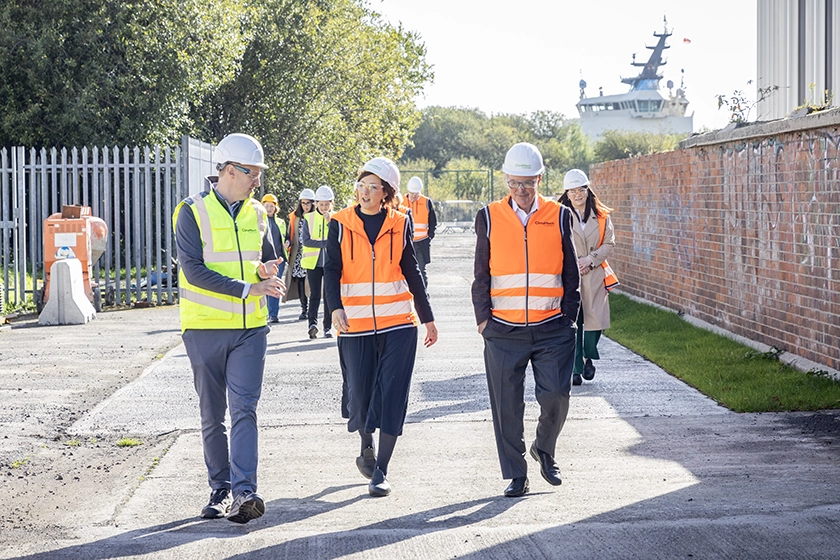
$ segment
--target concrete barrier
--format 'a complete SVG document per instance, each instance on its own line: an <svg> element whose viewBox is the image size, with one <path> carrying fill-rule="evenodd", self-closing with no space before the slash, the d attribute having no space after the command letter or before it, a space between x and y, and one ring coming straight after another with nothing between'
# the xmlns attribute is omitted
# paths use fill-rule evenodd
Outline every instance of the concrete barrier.
<svg viewBox="0 0 840 560"><path fill-rule="evenodd" d="M85 294L81 262L77 259L65 259L54 262L50 268L50 287L48 300L39 317L39 325L85 324L95 318L96 314L95 309Z"/></svg>

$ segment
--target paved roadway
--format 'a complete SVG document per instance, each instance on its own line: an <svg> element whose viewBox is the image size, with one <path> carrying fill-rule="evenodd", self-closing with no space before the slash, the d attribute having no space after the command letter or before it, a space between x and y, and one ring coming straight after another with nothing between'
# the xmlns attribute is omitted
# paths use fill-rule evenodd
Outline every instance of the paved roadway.
<svg viewBox="0 0 840 560"><path fill-rule="evenodd" d="M184 347L176 347L144 373L78 421L70 432L83 436L106 432L145 434L176 433L173 445L125 503L117 505L111 523L88 527L73 538L0 553L3 558L380 558L621 558L625 559L722 558L840 558L840 452L837 413L735 414L723 408L650 363L609 340L602 340L602 356L595 381L574 389L569 419L559 441L557 458L563 472L563 486L551 487L540 478L536 462L530 461L531 494L517 500L503 497L483 368L481 337L476 332L469 297L474 236L467 233L437 236L429 271L431 296L441 339L435 347L419 349L406 426L390 466L391 497L369 498L366 483L356 469L357 435L348 434L339 414L340 377L335 339L308 340L295 304L281 307L281 322L270 333L264 389L259 411L261 431L260 491L267 500L267 515L244 526L196 517L208 495L198 429L197 405ZM526 391L526 441L531 441L538 411L530 379Z"/></svg>

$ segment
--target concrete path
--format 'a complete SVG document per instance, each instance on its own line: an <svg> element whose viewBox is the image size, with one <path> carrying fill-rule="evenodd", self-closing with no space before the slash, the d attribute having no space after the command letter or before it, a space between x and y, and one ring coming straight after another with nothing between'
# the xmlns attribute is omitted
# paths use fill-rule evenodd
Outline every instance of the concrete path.
<svg viewBox="0 0 840 560"><path fill-rule="evenodd" d="M540 478L537 463L530 461L531 494L519 499L504 498L493 436L482 357L482 338L476 333L469 295L474 237L470 233L437 236L429 271L431 296L441 339L435 347L419 349L406 426L390 466L391 497L376 499L368 497L366 480L356 471L357 435L348 433L338 411L341 380L335 338L309 341L295 305L281 306L281 321L270 334L263 396L260 405L260 488L269 509L264 517L243 526L223 520L204 521L196 517L209 495L198 430L198 411L188 361L182 344L76 423L72 431L82 436L106 432L136 435L174 432L173 445L125 503L116 505L112 521L62 541L52 541L33 548L0 551L1 558L383 558L639 558L840 558L840 424L837 413L733 414L615 342L603 338L596 380L574 389L569 419L558 443L557 460L563 472L563 486L551 487ZM526 441L531 442L538 412L531 379L526 387Z"/></svg>

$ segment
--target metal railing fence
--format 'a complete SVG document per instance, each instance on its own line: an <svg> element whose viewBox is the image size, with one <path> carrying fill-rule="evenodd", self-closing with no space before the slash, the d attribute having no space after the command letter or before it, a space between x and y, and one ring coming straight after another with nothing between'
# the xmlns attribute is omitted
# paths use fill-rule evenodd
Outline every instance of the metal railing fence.
<svg viewBox="0 0 840 560"><path fill-rule="evenodd" d="M178 295L172 275L167 273L175 256L171 218L172 212L181 199L201 189L200 180L210 167L208 153L212 153L212 146L184 136L180 146L80 148L41 149L18 147L0 149L0 275L2 298L8 306L36 300L44 279L44 220L68 204L90 206L94 215L104 220L108 227L106 251L94 266L92 279L106 305L125 305L143 301L153 304L174 303Z"/></svg>

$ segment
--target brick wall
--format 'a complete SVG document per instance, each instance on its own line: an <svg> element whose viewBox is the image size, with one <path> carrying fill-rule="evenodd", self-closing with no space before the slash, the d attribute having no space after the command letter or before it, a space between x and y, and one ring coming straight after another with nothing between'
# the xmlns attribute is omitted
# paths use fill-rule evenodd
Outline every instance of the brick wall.
<svg viewBox="0 0 840 560"><path fill-rule="evenodd" d="M698 318L742 336L782 349L836 370L840 368L840 152L840 110L824 114L694 137L678 151L594 165L591 169L592 185L599 197L612 208L617 244L610 262L626 292Z"/></svg>

